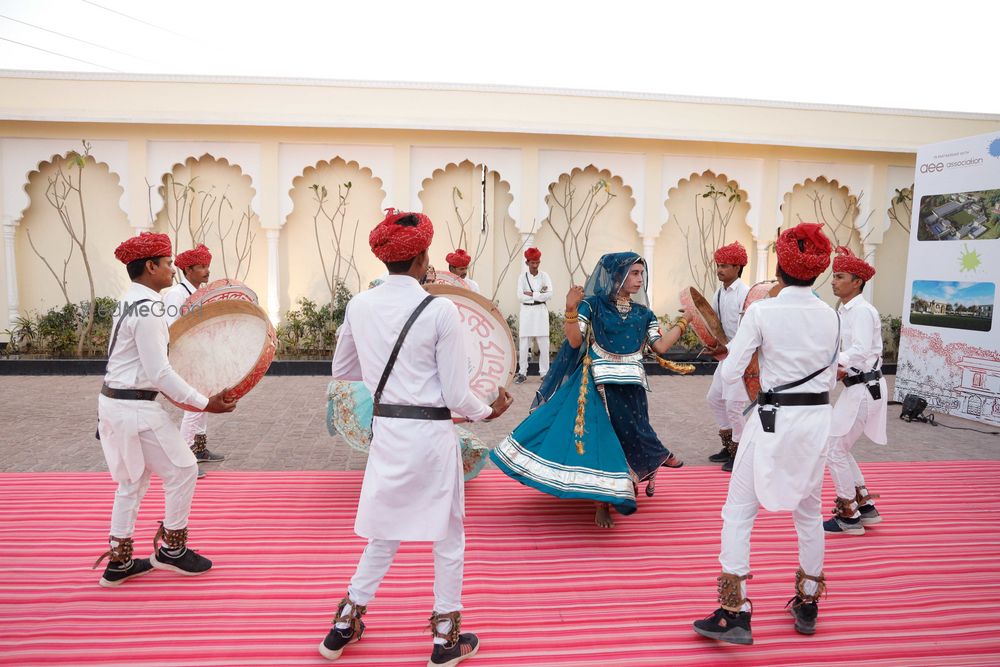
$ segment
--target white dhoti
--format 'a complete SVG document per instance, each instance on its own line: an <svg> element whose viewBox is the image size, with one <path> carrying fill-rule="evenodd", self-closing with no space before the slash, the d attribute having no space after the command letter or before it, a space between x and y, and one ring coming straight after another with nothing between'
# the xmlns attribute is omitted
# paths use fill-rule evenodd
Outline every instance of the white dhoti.
<svg viewBox="0 0 1000 667"><path fill-rule="evenodd" d="M539 352L539 372L540 376L544 376L549 370L550 356L550 342L548 332L543 336L519 336L519 365L518 372L526 375L530 350L533 342L537 345Z"/></svg>
<svg viewBox="0 0 1000 667"><path fill-rule="evenodd" d="M99 431L105 458L113 479L118 483L112 512L111 535L118 537L132 537L139 506L148 488L151 474L155 474L162 479L165 498L164 527L168 529L180 529L187 526L197 475L197 465L195 458L164 410L156 402L115 400L102 395L99 399Z"/></svg>
<svg viewBox="0 0 1000 667"><path fill-rule="evenodd" d="M886 444L886 412L887 388L884 378L879 380L882 399L878 401L871 399L867 388L863 385L856 385L843 390L834 408L829 441L828 466L838 497L848 499L855 498L855 487L866 487L863 475L851 451L854 445L862 435L866 435L877 444Z"/></svg>
<svg viewBox="0 0 1000 667"><path fill-rule="evenodd" d="M743 411L749 401L745 388L742 384L734 385L725 383L722 379L722 365L726 360L722 360L716 368L706 399L720 430L731 429L733 442L740 443L743 431L746 420Z"/></svg>
<svg viewBox="0 0 1000 667"><path fill-rule="evenodd" d="M193 444L196 435L205 435L207 432L207 413L203 412L184 411L180 428L180 434L189 447Z"/></svg>

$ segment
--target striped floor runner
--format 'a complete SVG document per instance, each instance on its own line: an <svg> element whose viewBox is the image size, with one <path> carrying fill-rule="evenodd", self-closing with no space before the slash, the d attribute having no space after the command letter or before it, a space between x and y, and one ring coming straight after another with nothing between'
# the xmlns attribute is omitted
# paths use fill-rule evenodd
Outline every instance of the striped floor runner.
<svg viewBox="0 0 1000 667"><path fill-rule="evenodd" d="M609 532L596 529L587 503L552 499L488 470L467 487L466 627L482 637L482 653L467 664L485 666L752 665L1000 665L1000 625L996 611L1000 593L1000 462L871 463L865 469L886 521L864 537L828 539L826 572L831 596L820 604L819 632L811 638L797 635L783 606L792 593L796 543L790 515L762 513L753 533L753 647L722 645L693 634L690 623L714 610L720 513L727 477L713 467L690 467L662 473L657 497L640 499L640 511ZM190 579L158 571L113 590L97 587L99 572L88 569L104 544L114 488L105 474L0 474L0 665L148 666L325 665L316 650L364 545L351 532L361 473L313 472L212 472L198 487L192 519L192 544L217 562L211 573ZM431 645L424 628L432 605L432 562L427 544L405 544L367 616L369 634L346 652L337 665L424 665ZM163 499L155 483L140 514L137 543L146 554Z"/></svg>

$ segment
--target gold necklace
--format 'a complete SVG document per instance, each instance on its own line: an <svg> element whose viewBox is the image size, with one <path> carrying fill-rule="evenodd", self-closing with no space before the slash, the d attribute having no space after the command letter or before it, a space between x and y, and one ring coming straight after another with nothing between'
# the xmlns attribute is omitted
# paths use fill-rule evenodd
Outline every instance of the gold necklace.
<svg viewBox="0 0 1000 667"><path fill-rule="evenodd" d="M632 303L631 299L627 297L623 298L620 297L616 299L616 308L621 317L625 319L629 313L632 307Z"/></svg>

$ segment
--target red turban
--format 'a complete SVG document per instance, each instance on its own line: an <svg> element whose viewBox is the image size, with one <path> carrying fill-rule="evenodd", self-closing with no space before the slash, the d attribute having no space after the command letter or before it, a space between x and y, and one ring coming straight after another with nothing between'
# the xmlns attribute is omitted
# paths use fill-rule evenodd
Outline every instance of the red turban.
<svg viewBox="0 0 1000 667"><path fill-rule="evenodd" d="M140 235L132 237L123 242L115 249L115 257L124 264L128 264L135 260L149 258L168 257L173 254L169 235L142 231Z"/></svg>
<svg viewBox="0 0 1000 667"><path fill-rule="evenodd" d="M447 264L456 268L467 267L470 263L472 258L464 249L458 248L453 253L449 253L446 257Z"/></svg>
<svg viewBox="0 0 1000 667"><path fill-rule="evenodd" d="M386 217L370 232L369 241L371 249L378 259L385 263L409 260L428 248L433 238L433 226L431 220L423 214L398 211L390 207L386 212Z"/></svg>
<svg viewBox="0 0 1000 667"><path fill-rule="evenodd" d="M776 243L776 249L779 267L788 275L801 280L814 279L828 267L833 246L822 230L822 225L818 223L801 223L782 232Z"/></svg>
<svg viewBox="0 0 1000 667"><path fill-rule="evenodd" d="M208 249L205 245L201 244L195 248L178 254L175 259L175 266L180 269L184 270L192 266L198 265L209 266L213 257Z"/></svg>
<svg viewBox="0 0 1000 667"><path fill-rule="evenodd" d="M524 251L524 257L526 261L539 261L541 257L541 251L534 247L531 247Z"/></svg>
<svg viewBox="0 0 1000 667"><path fill-rule="evenodd" d="M836 273L847 273L855 275L865 281L869 280L874 276L876 272L874 268L862 259L854 255L850 249L844 246L840 246L836 248L837 255L833 261L833 271Z"/></svg>
<svg viewBox="0 0 1000 667"><path fill-rule="evenodd" d="M746 266L748 262L748 257L745 249L738 241L731 244L723 246L717 249L714 254L714 261L718 264L727 264L741 266Z"/></svg>

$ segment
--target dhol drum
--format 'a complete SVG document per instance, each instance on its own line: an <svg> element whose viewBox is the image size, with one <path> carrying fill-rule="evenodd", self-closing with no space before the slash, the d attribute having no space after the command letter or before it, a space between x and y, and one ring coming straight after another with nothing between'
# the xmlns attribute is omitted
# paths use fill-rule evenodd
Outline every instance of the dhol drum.
<svg viewBox="0 0 1000 667"><path fill-rule="evenodd" d="M438 270L432 281L429 277L428 279L428 283L439 284L470 290L469 284L464 279L449 271L445 270Z"/></svg>
<svg viewBox="0 0 1000 667"><path fill-rule="evenodd" d="M227 278L223 278L204 285L191 294L185 302L185 306L189 309L195 306L223 300L244 300L255 304L259 303L257 294L241 281Z"/></svg>
<svg viewBox="0 0 1000 667"><path fill-rule="evenodd" d="M761 388L759 375L760 371L758 353L755 351L743 374L743 381L750 401L756 401ZM777 281L760 281L751 287L744 301L742 313L746 311L753 302L774 296L779 292Z"/></svg>
<svg viewBox="0 0 1000 667"><path fill-rule="evenodd" d="M711 305L694 286L683 289L680 293L680 300L687 320L701 342L709 348L728 343L728 339L725 334L720 320ZM714 355L716 359L723 360L726 354Z"/></svg>
<svg viewBox="0 0 1000 667"><path fill-rule="evenodd" d="M516 350L511 332L503 315L491 301L467 289L444 284L431 284L423 286L427 292L436 296L448 298L457 305L466 339L467 365L471 390L484 402L490 403L497 398L499 386L509 387L516 365Z"/></svg>
<svg viewBox="0 0 1000 667"><path fill-rule="evenodd" d="M231 281L224 287L229 297L220 296L221 290L209 289L223 281L217 281L193 293L186 303L186 313L171 325L168 358L173 369L187 382L205 396L211 396L223 390L233 399L240 399L261 380L273 360L277 345L275 329L264 310L248 297L254 292L238 281ZM190 407L169 399L181 408Z"/></svg>

